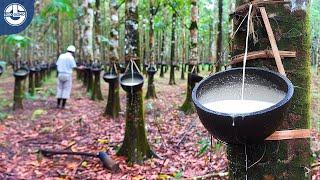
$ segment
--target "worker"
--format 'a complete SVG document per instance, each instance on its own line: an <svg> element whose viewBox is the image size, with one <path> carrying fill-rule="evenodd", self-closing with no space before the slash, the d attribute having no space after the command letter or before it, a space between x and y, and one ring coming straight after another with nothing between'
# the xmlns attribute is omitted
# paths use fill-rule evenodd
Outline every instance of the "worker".
<svg viewBox="0 0 320 180"><path fill-rule="evenodd" d="M56 94L57 102L57 108L61 108L64 109L66 105L67 99L71 98L70 97L72 86L72 73L73 69L77 67L75 60L75 55L76 47L72 45L67 48L67 52L63 54L60 55L56 64L57 66L58 75L57 86L57 96Z"/></svg>

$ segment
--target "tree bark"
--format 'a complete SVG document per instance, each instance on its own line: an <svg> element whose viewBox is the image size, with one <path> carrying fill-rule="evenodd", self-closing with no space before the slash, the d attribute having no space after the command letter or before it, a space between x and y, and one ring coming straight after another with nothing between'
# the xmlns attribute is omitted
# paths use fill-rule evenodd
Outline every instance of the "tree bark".
<svg viewBox="0 0 320 180"><path fill-rule="evenodd" d="M94 60L94 64L98 66L100 66L101 60L101 17L100 4L100 0L95 0L95 6L96 6L95 10L94 21L95 37ZM103 100L103 98L101 90L101 81L100 77L101 73L100 71L98 72L94 72L93 75L94 78L93 87L91 98L93 100Z"/></svg>
<svg viewBox="0 0 320 180"><path fill-rule="evenodd" d="M149 0L150 6L149 12L150 11L149 17L150 15L149 24L149 64L149 68L155 68L156 70L155 63L155 57L154 38L154 16L156 15L157 11L156 7L154 6L155 0ZM148 73L148 86L147 90L146 99L153 99L157 97L154 83L154 74L152 73L153 74Z"/></svg>
<svg viewBox="0 0 320 180"><path fill-rule="evenodd" d="M310 86L311 82L310 65L310 49L311 45L310 30L308 11L308 0L301 0L299 1L293 0L291 9L289 5L273 5L267 6L268 15L272 14L276 17L282 17L281 22L270 21L277 41L278 48L281 50L296 51L298 56L293 60L282 59L287 76L295 86L295 92L287 115L282 125L279 129L285 130L290 129L304 129L309 128L310 114ZM231 179L236 178L243 179L247 175L248 179L310 179L305 174L305 167L310 168L311 158L310 139L291 139L293 140L273 141L267 141L263 144L242 146L228 146L228 154L230 174ZM248 51L248 52L258 50L268 49L270 45L266 31L261 19L257 19L261 14L257 14L258 16L253 15L253 21L255 32L259 36L259 40L254 44L251 36ZM246 31L239 31L235 38L232 51L233 55L235 55L243 53L245 46ZM274 59L267 61L258 59L247 63L247 66L254 66L267 68L277 71ZM248 166L257 163L246 171L245 153L248 155ZM293 27L300 34L290 34ZM234 18L235 27L239 27L239 21ZM242 0L237 0L238 6L245 2ZM259 12L256 8L253 12Z"/></svg>
<svg viewBox="0 0 320 180"><path fill-rule="evenodd" d="M128 162L137 163L142 163L144 159L150 158L154 155L147 140L147 136L145 128L144 113L144 107L142 94L142 89L136 92L127 93L126 125L125 131L125 135L122 146L118 152L118 154L127 157ZM125 51L126 55L125 59L127 64L134 60L138 66L140 65L139 56L139 47L138 14L138 0L126 0L126 8L125 14L126 18L125 23L125 36L126 40Z"/></svg>
<svg viewBox="0 0 320 180"><path fill-rule="evenodd" d="M15 78L14 93L14 99L13 110L23 109L23 99L24 95L23 90L23 84L22 86L23 79L17 78Z"/></svg>
<svg viewBox="0 0 320 180"><path fill-rule="evenodd" d="M175 11L174 10L172 17L172 24L171 41L171 46L170 63L170 70L169 85L174 85L176 84L175 79L175 64L174 66L175 60L175 50L176 44L175 46L176 40L175 36L176 24L176 19L177 15Z"/></svg>
<svg viewBox="0 0 320 180"><path fill-rule="evenodd" d="M114 66L114 68L117 68L117 64L119 63L119 55L118 51L119 47L119 34L118 30L119 22L119 18L117 10L117 1L115 0L111 0L109 5L110 9L111 24L110 39L111 43L110 44L110 52L109 50L110 64L112 66ZM106 106L104 115L106 116L110 116L116 119L119 115L120 109L120 99L119 94L120 88L118 77L117 79L114 83L110 83L109 85L109 89L107 105ZM118 73L117 76L119 75Z"/></svg>
<svg viewBox="0 0 320 180"><path fill-rule="evenodd" d="M86 0L83 2L84 16L84 22L83 47L82 45L84 56L84 60L88 63L86 64L91 66L94 58L93 57L93 29L94 17L93 2ZM90 71L86 73L87 77L86 78L87 82L86 86L87 88L87 92L92 92L93 88L93 81L92 72Z"/></svg>
<svg viewBox="0 0 320 180"><path fill-rule="evenodd" d="M216 59L217 57L215 66L216 68L216 72L222 71L221 70L222 66L223 54L223 0L217 0L219 1L218 4L219 11L218 14L219 18L218 25L218 30L217 39L216 44L217 42L216 55L217 53L216 57Z"/></svg>
<svg viewBox="0 0 320 180"><path fill-rule="evenodd" d="M165 58L164 60L165 56L165 32L163 29L162 33L161 48L161 56L160 54L161 62L160 73L160 77L164 77L164 68L165 68L164 64Z"/></svg>
<svg viewBox="0 0 320 180"><path fill-rule="evenodd" d="M191 16L190 37L190 49L189 70L188 78L187 91L186 99L184 103L181 108L186 114L190 114L195 112L195 109L192 102L192 96L191 98L192 92L193 87L194 89L195 83L196 82L192 82L190 78L191 74L197 74L198 70L197 69L199 59L198 46L198 17L199 11L197 5L197 0L192 0L191 3Z"/></svg>

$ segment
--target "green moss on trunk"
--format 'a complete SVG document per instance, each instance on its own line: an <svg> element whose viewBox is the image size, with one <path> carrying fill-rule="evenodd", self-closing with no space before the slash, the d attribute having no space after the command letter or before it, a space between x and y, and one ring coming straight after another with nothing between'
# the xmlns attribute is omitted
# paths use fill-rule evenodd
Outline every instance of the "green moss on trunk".
<svg viewBox="0 0 320 180"><path fill-rule="evenodd" d="M33 96L35 93L35 73L31 73L30 71L29 76L29 81L28 92L31 93L29 94Z"/></svg>
<svg viewBox="0 0 320 180"><path fill-rule="evenodd" d="M192 101L192 91L195 85L195 83L190 81L190 72L188 75L187 92L186 98L183 104L180 109L184 112L186 113L184 114L190 114L195 113L195 108Z"/></svg>
<svg viewBox="0 0 320 180"><path fill-rule="evenodd" d="M22 109L23 109L23 99L24 95L23 90L23 80L19 78L15 78L14 95L13 110Z"/></svg>
<svg viewBox="0 0 320 180"><path fill-rule="evenodd" d="M36 88L40 88L41 86L41 76L40 72L36 72L35 75L35 86Z"/></svg>
<svg viewBox="0 0 320 180"><path fill-rule="evenodd" d="M268 15L272 14L276 17L281 17L281 21L269 20L273 29L279 50L293 51L297 51L297 57L290 59L284 59L283 62L287 77L291 80L295 87L295 92L290 105L288 113L282 125L279 129L300 129L309 128L310 114L310 82L311 78L310 73L310 51L311 47L310 38L309 20L307 10L302 7L309 7L302 4L309 3L305 0L300 1L292 1L298 9L293 10L288 6L279 5L267 7ZM265 149L265 154L262 160L254 166L248 170L248 179L309 179L305 174L305 167L309 167L311 162L310 139L293 139L295 140L277 141L268 141L263 144L250 147L247 148L248 160L250 165L258 160L262 155ZM237 146L228 146L228 152L229 166L231 178L237 177L243 178L246 173L243 168L245 164L244 157L244 148ZM255 45L249 42L249 52L252 51L268 49L270 45L262 20L258 21L254 19L254 26L259 39ZM245 30L238 33L233 45L233 55L243 53L245 44ZM267 68L277 71L274 59L262 60L249 61L247 65ZM238 0L238 5L242 3L242 0ZM250 42L254 41L250 37ZM235 24L236 28L239 25Z"/></svg>
<svg viewBox="0 0 320 180"><path fill-rule="evenodd" d="M170 74L169 85L175 85L176 84L175 79L175 69L174 65L171 65L170 68Z"/></svg>
<svg viewBox="0 0 320 180"><path fill-rule="evenodd" d="M181 67L181 80L185 80L185 67L184 62Z"/></svg>
<svg viewBox="0 0 320 180"><path fill-rule="evenodd" d="M113 118L117 118L121 109L120 108L120 99L119 95L120 89L119 81L117 78L116 82L113 82L109 83L109 88L108 99L104 114L104 116L109 116Z"/></svg>
<svg viewBox="0 0 320 180"><path fill-rule="evenodd" d="M145 159L153 157L153 153L147 140L147 136L145 126L143 104L142 90L139 91L131 93L127 93L127 101L126 120L125 135L122 146L118 152L118 155L121 155L127 157L128 162L135 163L142 163Z"/></svg>
<svg viewBox="0 0 320 180"><path fill-rule="evenodd" d="M148 99L153 99L157 98L155 89L154 80L154 75L148 75L148 86L146 96L145 98Z"/></svg>
<svg viewBox="0 0 320 180"><path fill-rule="evenodd" d="M103 100L103 98L101 90L100 74L101 73L100 71L98 72L93 73L94 79L92 94L91 99L94 100Z"/></svg>
<svg viewBox="0 0 320 180"><path fill-rule="evenodd" d="M87 92L92 93L93 89L93 75L91 70L89 70L87 76L87 81L86 88Z"/></svg>
<svg viewBox="0 0 320 180"><path fill-rule="evenodd" d="M164 77L165 70L165 66L161 64L160 73L160 77Z"/></svg>

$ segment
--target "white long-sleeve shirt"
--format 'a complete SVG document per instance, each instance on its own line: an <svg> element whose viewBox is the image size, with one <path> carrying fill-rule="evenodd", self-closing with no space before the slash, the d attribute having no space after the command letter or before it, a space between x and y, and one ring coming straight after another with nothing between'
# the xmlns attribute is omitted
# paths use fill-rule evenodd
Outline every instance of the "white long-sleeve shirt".
<svg viewBox="0 0 320 180"><path fill-rule="evenodd" d="M59 73L70 74L71 76L72 72L72 69L76 67L77 67L75 60L71 53L68 52L60 55L56 64L57 65L57 69Z"/></svg>

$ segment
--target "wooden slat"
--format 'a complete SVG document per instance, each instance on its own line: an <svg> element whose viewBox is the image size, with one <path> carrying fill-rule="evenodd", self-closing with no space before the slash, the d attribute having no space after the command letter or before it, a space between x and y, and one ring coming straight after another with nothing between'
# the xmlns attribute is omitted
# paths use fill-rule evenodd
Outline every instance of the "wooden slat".
<svg viewBox="0 0 320 180"><path fill-rule="evenodd" d="M274 58L273 52L270 50L264 50L260 51L255 51L249 52L247 56L247 60L252 60L262 58ZM290 57L291 58L295 58L296 56L296 52L294 51L279 51L281 59ZM231 65L236 64L242 62L243 62L244 54L240 54L231 58L231 62L228 64Z"/></svg>
<svg viewBox="0 0 320 180"><path fill-rule="evenodd" d="M267 138L266 139L266 140L271 141L285 140L296 139L301 139L310 138L311 133L310 130L311 129L298 129L296 130L289 130L277 131L271 135Z"/></svg>
<svg viewBox="0 0 320 180"><path fill-rule="evenodd" d="M271 27L267 13L265 9L265 7L261 7L259 8L263 19L264 25L265 23L265 28L266 28L269 39L272 49L276 62L278 70L281 74L286 75L285 72L281 59L277 45L273 32Z"/></svg>

